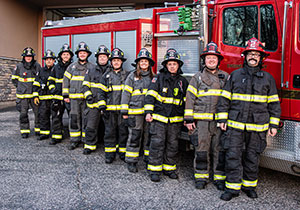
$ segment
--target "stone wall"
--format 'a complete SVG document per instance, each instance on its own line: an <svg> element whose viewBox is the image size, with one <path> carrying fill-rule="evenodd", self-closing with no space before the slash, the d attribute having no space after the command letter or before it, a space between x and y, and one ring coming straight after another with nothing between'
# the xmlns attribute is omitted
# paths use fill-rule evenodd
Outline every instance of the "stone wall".
<svg viewBox="0 0 300 210"><path fill-rule="evenodd" d="M16 65L21 61L16 59L6 58L0 57L0 103L6 102L13 101L16 99L16 89L11 80L11 77L12 73L16 66Z"/></svg>

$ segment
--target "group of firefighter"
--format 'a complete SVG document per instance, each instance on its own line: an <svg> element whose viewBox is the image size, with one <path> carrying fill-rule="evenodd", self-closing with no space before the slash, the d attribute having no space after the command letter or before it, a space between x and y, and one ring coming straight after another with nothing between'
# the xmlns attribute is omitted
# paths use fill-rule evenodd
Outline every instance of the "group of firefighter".
<svg viewBox="0 0 300 210"><path fill-rule="evenodd" d="M87 60L92 53L85 42L80 42L75 53L78 57L78 61L72 62L73 52L67 44L63 45L57 56L49 49L44 54L45 67L41 68L34 58L36 52L30 47L24 49L22 62L18 64L12 76L12 80L16 87L17 109L20 113L20 128L22 138L28 138L30 132L28 110L31 106L35 116L35 133L38 140L50 138L50 145L60 143L63 138L63 111L68 110L70 142L68 149L73 150L84 142L83 154L87 155L96 150L99 128L104 128L104 137L105 163L109 164L113 162L118 154L121 160L126 161L129 171L134 173L138 171L137 165L141 152L149 172L151 181L159 182L162 173L172 179L178 179L176 160L180 133L183 125L187 127L190 140L195 149L194 164L195 187L203 190L211 178L218 190L225 190L220 199L227 201L239 195L241 189L249 198L257 198L256 190L258 175L259 156L266 148L266 135L276 136L281 113L280 104L274 79L268 72L262 71L263 61L268 56L259 40L251 38L243 52L244 60L243 67L228 74L218 68L223 57L215 43L209 43L200 56L204 67L193 76L189 82L181 74L184 63L175 49L171 48L167 50L161 68L156 76L151 69L155 63L150 52L142 47L135 60L133 72L123 69L123 64L126 60L122 49L114 48L111 53L106 46L100 45L95 55L96 65Z"/></svg>

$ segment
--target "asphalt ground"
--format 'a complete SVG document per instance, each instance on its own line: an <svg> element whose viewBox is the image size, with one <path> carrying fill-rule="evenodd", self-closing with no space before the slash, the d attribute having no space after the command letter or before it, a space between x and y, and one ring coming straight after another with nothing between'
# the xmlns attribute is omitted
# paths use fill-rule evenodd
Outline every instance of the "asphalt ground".
<svg viewBox="0 0 300 210"><path fill-rule="evenodd" d="M118 158L114 163L109 165L104 163L104 150L101 144L94 153L88 156L82 154L82 147L72 151L67 150L68 138L60 144L53 146L49 145L49 140L37 141L32 132L28 139L20 138L18 122L19 113L12 109L8 108L0 111L0 209L7 209L248 209L300 209L300 177L290 175L267 169L261 168L259 175L259 185L257 189L259 198L253 200L247 197L244 193L228 202L219 199L222 192L217 190L212 183L209 183L205 190L198 190L194 187L192 163L193 159L193 152L180 152L178 158L178 180L172 180L163 175L161 182L157 183L151 182L142 159L138 165L139 172L135 174L128 172L126 164ZM31 112L30 117L33 126L33 116Z"/></svg>

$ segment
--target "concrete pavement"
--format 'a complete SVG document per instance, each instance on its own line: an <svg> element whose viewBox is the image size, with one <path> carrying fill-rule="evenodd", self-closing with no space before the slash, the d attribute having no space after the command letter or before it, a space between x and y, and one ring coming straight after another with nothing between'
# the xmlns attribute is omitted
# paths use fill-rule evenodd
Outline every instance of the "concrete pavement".
<svg viewBox="0 0 300 210"><path fill-rule="evenodd" d="M151 182L141 159L138 166L140 171L135 174L129 173L125 163L118 158L112 165L105 164L103 146L98 147L97 151L88 156L82 155L82 148L71 151L67 150L68 139L55 146L49 146L49 140L37 141L32 132L29 139L21 139L19 132L18 121L19 114L15 110L7 109L0 114L0 209L7 209L248 209L300 209L300 178L290 175L266 169L261 169L259 177L259 186L257 190L259 198L254 200L250 199L243 193L238 197L229 202L225 202L219 199L221 193L210 183L205 190L197 190L194 186L192 165L193 153L183 152L179 153L178 180L172 180L164 176L159 184ZM31 112L31 126L32 124L33 116Z"/></svg>

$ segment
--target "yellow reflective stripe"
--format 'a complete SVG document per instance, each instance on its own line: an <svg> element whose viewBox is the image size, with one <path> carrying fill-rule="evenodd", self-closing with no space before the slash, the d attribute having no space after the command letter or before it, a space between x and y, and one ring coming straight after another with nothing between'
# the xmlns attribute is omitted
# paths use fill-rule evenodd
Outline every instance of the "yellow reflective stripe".
<svg viewBox="0 0 300 210"><path fill-rule="evenodd" d="M40 130L40 134L47 135L51 134L50 133L50 130Z"/></svg>
<svg viewBox="0 0 300 210"><path fill-rule="evenodd" d="M184 111L184 115L187 116L193 116L194 112L193 113L193 109L185 109Z"/></svg>
<svg viewBox="0 0 300 210"><path fill-rule="evenodd" d="M69 79L73 78L72 77L72 76L69 72L65 71L64 76L68 78Z"/></svg>
<svg viewBox="0 0 300 210"><path fill-rule="evenodd" d="M80 98L84 98L84 97L83 93L70 93L69 96L69 98L74 99Z"/></svg>
<svg viewBox="0 0 300 210"><path fill-rule="evenodd" d="M147 90L146 96L149 95L154 97L155 99L157 97L158 93L157 92L153 90L149 90L148 92Z"/></svg>
<svg viewBox="0 0 300 210"><path fill-rule="evenodd" d="M53 95L53 99L62 100L63 100L63 96L59 95Z"/></svg>
<svg viewBox="0 0 300 210"><path fill-rule="evenodd" d="M148 90L149 89L143 89L141 93L141 90L137 89L138 90L134 90L132 93L132 96L142 95L146 95Z"/></svg>
<svg viewBox="0 0 300 210"><path fill-rule="evenodd" d="M144 110L153 111L154 109L154 105L148 104L147 103L144 107Z"/></svg>
<svg viewBox="0 0 300 210"><path fill-rule="evenodd" d="M147 169L151 171L162 171L163 166L161 165L151 165L149 163Z"/></svg>
<svg viewBox="0 0 300 210"><path fill-rule="evenodd" d="M225 180L225 184L226 188L236 190L240 190L241 189L241 185L243 184L239 183L230 183L226 181Z"/></svg>
<svg viewBox="0 0 300 210"><path fill-rule="evenodd" d="M187 91L190 92L197 97L198 96L197 91L197 89L191 85L189 85Z"/></svg>
<svg viewBox="0 0 300 210"><path fill-rule="evenodd" d="M84 76L74 76L76 75L72 76L71 80L74 81L83 81L84 80Z"/></svg>
<svg viewBox="0 0 300 210"><path fill-rule="evenodd" d="M121 105L107 105L107 109L105 110L112 111L121 110Z"/></svg>
<svg viewBox="0 0 300 210"><path fill-rule="evenodd" d="M62 94L63 93L69 94L69 88L63 88L62 90Z"/></svg>
<svg viewBox="0 0 300 210"><path fill-rule="evenodd" d="M269 129L269 125L268 123L263 125L255 124L246 123L246 130L249 131L256 131L260 132L265 131Z"/></svg>
<svg viewBox="0 0 300 210"><path fill-rule="evenodd" d="M133 88L131 86L125 85L124 90L125 91L130 92L128 93L132 93L133 92Z"/></svg>
<svg viewBox="0 0 300 210"><path fill-rule="evenodd" d="M139 152L129 152L127 150L125 156L128 157L139 157Z"/></svg>
<svg viewBox="0 0 300 210"><path fill-rule="evenodd" d="M258 180L250 181L242 179L242 185L246 187L256 187L257 185Z"/></svg>
<svg viewBox="0 0 300 210"><path fill-rule="evenodd" d="M270 124L279 125L280 119L275 117L270 117Z"/></svg>
<svg viewBox="0 0 300 210"><path fill-rule="evenodd" d="M220 113L216 113L215 115L215 119L218 120L224 119L227 120L228 118L228 113L227 112L224 112Z"/></svg>
<svg viewBox="0 0 300 210"><path fill-rule="evenodd" d="M130 109L132 108L128 109L128 114L134 115L137 114L144 114L144 108L142 108Z"/></svg>
<svg viewBox="0 0 300 210"><path fill-rule="evenodd" d="M84 86L88 86L87 87L91 88L91 83L88 81L83 81L82 85Z"/></svg>
<svg viewBox="0 0 300 210"><path fill-rule="evenodd" d="M75 132L71 132L70 130L70 137L80 137L81 135L81 131Z"/></svg>
<svg viewBox="0 0 300 210"><path fill-rule="evenodd" d="M106 104L107 103L103 100L102 100L100 101L99 101L95 103L91 104L87 103L87 106L90 108L97 108L101 106L105 106Z"/></svg>
<svg viewBox="0 0 300 210"><path fill-rule="evenodd" d="M275 102L279 102L279 98L277 94L273 95L267 97L268 99L268 103Z"/></svg>
<svg viewBox="0 0 300 210"><path fill-rule="evenodd" d="M209 89L207 90L200 90L198 91L198 95L197 95L198 97L209 96L221 96L221 94L222 90L220 89Z"/></svg>
<svg viewBox="0 0 300 210"><path fill-rule="evenodd" d="M16 97L22 99L27 98L31 98L35 96L32 94L16 94Z"/></svg>
<svg viewBox="0 0 300 210"><path fill-rule="evenodd" d="M149 156L149 150L144 150L144 156Z"/></svg>
<svg viewBox="0 0 300 210"><path fill-rule="evenodd" d="M195 179L208 179L209 178L209 174L205 174L195 173L194 175Z"/></svg>
<svg viewBox="0 0 300 210"><path fill-rule="evenodd" d="M245 124L243 123L238 122L230 120L227 121L229 127L232 127L237 129L244 130L245 126Z"/></svg>
<svg viewBox="0 0 300 210"><path fill-rule="evenodd" d="M33 97L38 97L39 96L38 92L33 92L32 96L33 94Z"/></svg>
<svg viewBox="0 0 300 210"><path fill-rule="evenodd" d="M30 130L28 129L22 129L20 130L21 134L26 133L30 133Z"/></svg>
<svg viewBox="0 0 300 210"><path fill-rule="evenodd" d="M119 152L124 153L126 152L126 147L120 147L118 148Z"/></svg>
<svg viewBox="0 0 300 210"><path fill-rule="evenodd" d="M42 100L48 100L53 99L52 95L39 95L39 99Z"/></svg>
<svg viewBox="0 0 300 210"><path fill-rule="evenodd" d="M122 91L124 87L124 85L113 85L109 87L108 90L109 91Z"/></svg>
<svg viewBox="0 0 300 210"><path fill-rule="evenodd" d="M107 87L104 85L100 83L97 83L91 82L91 87L94 88L99 88L106 92L108 91Z"/></svg>
<svg viewBox="0 0 300 210"><path fill-rule="evenodd" d="M90 145L84 144L84 149L96 150L96 145Z"/></svg>
<svg viewBox="0 0 300 210"><path fill-rule="evenodd" d="M105 152L116 152L116 147L105 147Z"/></svg>
<svg viewBox="0 0 300 210"><path fill-rule="evenodd" d="M90 95L92 95L92 92L89 90L84 93L84 98L86 98Z"/></svg>
<svg viewBox="0 0 300 210"><path fill-rule="evenodd" d="M121 107L122 110L128 110L129 107L128 104L122 104Z"/></svg>
<svg viewBox="0 0 300 210"><path fill-rule="evenodd" d="M14 79L18 79L20 77L16 75L12 75L12 77L10 78Z"/></svg>
<svg viewBox="0 0 300 210"><path fill-rule="evenodd" d="M222 96L230 100L231 100L231 93L225 90L222 90L221 95Z"/></svg>
<svg viewBox="0 0 300 210"><path fill-rule="evenodd" d="M18 77L18 81L23 82L34 82L35 80L35 78L26 78Z"/></svg>
<svg viewBox="0 0 300 210"><path fill-rule="evenodd" d="M247 94L233 93L232 96L232 100L238 100L250 102L259 102L263 103L267 102L267 96L261 95L253 95Z"/></svg>
<svg viewBox="0 0 300 210"><path fill-rule="evenodd" d="M85 137L86 135L86 133L84 132L82 132L82 137Z"/></svg>
<svg viewBox="0 0 300 210"><path fill-rule="evenodd" d="M171 117L169 118L170 122L170 123L183 122L183 117L181 116L174 116L176 117Z"/></svg>
<svg viewBox="0 0 300 210"><path fill-rule="evenodd" d="M57 83L63 83L63 78L59 79L58 78L54 81Z"/></svg>
<svg viewBox="0 0 300 210"><path fill-rule="evenodd" d="M214 174L214 180L225 180L226 178L226 176L222 175L220 175Z"/></svg>
<svg viewBox="0 0 300 210"><path fill-rule="evenodd" d="M41 86L39 82L38 81L34 81L33 84L35 86L41 87L39 86Z"/></svg>
<svg viewBox="0 0 300 210"><path fill-rule="evenodd" d="M54 84L50 84L52 85L49 85L49 90L53 89L54 87L55 89L55 85Z"/></svg>
<svg viewBox="0 0 300 210"><path fill-rule="evenodd" d="M168 118L158 114L152 114L152 118L155 120L165 123L168 123Z"/></svg>
<svg viewBox="0 0 300 210"><path fill-rule="evenodd" d="M194 119L209 120L213 120L214 118L214 114L212 113L194 113Z"/></svg>
<svg viewBox="0 0 300 210"><path fill-rule="evenodd" d="M62 139L62 135L60 134L52 134L51 138L56 139Z"/></svg>
<svg viewBox="0 0 300 210"><path fill-rule="evenodd" d="M176 170L176 165L173 165L163 164L163 170L171 171L172 170Z"/></svg>
<svg viewBox="0 0 300 210"><path fill-rule="evenodd" d="M35 133L36 132L40 132L40 128L34 128Z"/></svg>
<svg viewBox="0 0 300 210"><path fill-rule="evenodd" d="M51 76L50 77L49 75L48 80L55 81L56 81L56 78L55 78Z"/></svg>

